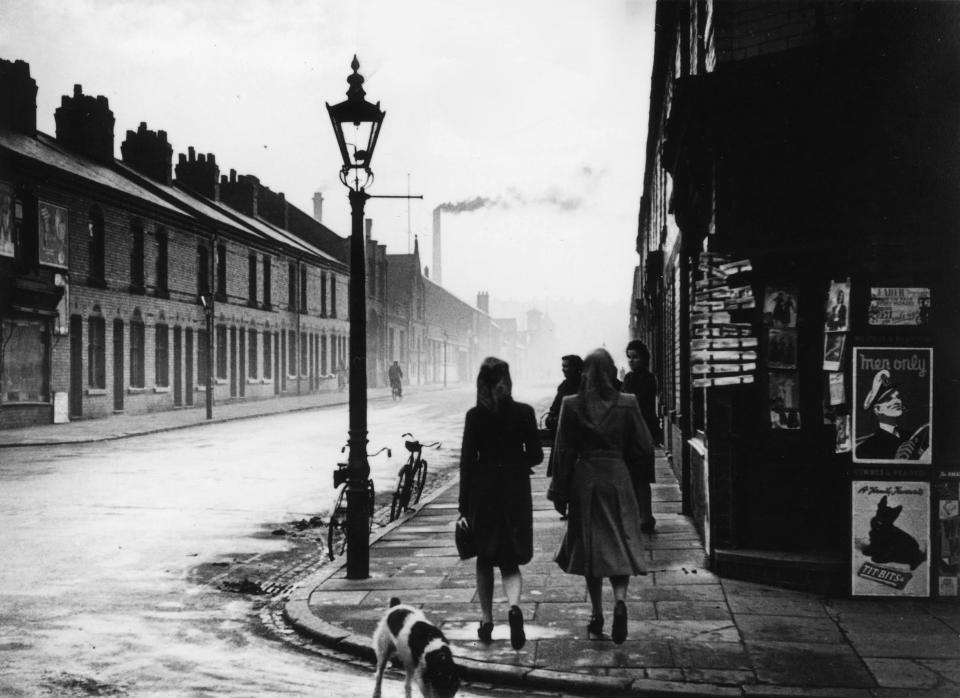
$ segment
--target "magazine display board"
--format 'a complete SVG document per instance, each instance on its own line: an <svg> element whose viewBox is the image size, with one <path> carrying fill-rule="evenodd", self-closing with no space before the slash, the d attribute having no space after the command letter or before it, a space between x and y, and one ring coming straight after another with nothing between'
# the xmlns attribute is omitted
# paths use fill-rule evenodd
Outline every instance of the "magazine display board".
<svg viewBox="0 0 960 698"><path fill-rule="evenodd" d="M699 270L701 278L695 281L693 311L691 315L691 367L692 381L695 388L753 383L757 363L757 339L753 334L751 318L755 304L752 288L747 280L752 267L750 260L732 261L728 255L705 251L700 254Z"/></svg>

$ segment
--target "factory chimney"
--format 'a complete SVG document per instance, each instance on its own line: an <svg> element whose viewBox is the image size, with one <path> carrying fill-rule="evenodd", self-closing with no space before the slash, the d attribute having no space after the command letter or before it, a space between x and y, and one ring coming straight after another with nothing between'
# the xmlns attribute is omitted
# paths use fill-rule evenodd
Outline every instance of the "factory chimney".
<svg viewBox="0 0 960 698"><path fill-rule="evenodd" d="M433 244L432 248L433 270L433 280L438 284L442 285L441 252L442 254L441 239L441 207L436 207L433 213Z"/></svg>

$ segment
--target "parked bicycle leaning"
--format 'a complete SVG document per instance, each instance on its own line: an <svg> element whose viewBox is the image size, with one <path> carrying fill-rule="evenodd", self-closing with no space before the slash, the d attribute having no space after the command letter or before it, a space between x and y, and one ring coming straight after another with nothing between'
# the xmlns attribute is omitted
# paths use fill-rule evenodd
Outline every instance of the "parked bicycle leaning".
<svg viewBox="0 0 960 698"><path fill-rule="evenodd" d="M406 439L404 444L409 456L398 472L397 484L392 497L390 516L391 522L397 519L400 515L419 502L425 485L428 471L428 461L422 457L423 448L441 448L441 442L434 442L425 444L414 438L411 433L405 433L401 435Z"/></svg>

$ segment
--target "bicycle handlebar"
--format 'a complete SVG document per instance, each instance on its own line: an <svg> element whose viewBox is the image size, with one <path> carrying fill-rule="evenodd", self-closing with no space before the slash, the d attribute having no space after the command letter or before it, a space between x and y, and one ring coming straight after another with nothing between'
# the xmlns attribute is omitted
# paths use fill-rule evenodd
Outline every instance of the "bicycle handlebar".
<svg viewBox="0 0 960 698"><path fill-rule="evenodd" d="M392 450L388 447L383 447L373 453L367 453L366 455L368 458L376 456L385 451L386 451L388 458L392 458ZM341 453L346 452L349 446L349 442L341 448Z"/></svg>

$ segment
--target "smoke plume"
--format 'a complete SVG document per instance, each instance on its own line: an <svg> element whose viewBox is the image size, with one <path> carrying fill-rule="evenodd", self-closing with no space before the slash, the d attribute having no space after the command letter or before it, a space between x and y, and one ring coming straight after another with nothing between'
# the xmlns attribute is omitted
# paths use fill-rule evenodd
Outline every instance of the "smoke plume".
<svg viewBox="0 0 960 698"><path fill-rule="evenodd" d="M520 208L530 206L545 206L569 212L579 209L583 203L582 197L565 195L559 188L553 187L540 194L528 196L513 188L509 188L504 194L493 197L478 196L457 202L446 202L437 206L435 210L455 214L466 213L483 209L505 209Z"/></svg>

